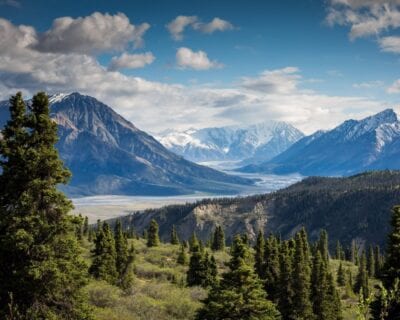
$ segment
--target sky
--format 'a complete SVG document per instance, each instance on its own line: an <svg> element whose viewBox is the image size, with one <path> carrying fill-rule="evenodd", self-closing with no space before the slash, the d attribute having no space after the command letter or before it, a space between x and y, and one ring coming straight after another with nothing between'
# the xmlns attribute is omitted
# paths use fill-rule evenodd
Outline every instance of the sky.
<svg viewBox="0 0 400 320"><path fill-rule="evenodd" d="M20 89L26 97L43 90L50 94L77 92L90 95L106 103L141 129L154 133L169 129L179 130L229 125L245 125L271 120L286 121L308 134L320 129L329 129L350 118L360 119L390 107L400 112L400 0L245 0L200 0L105 1L23 0L0 0L0 99L4 100Z"/></svg>

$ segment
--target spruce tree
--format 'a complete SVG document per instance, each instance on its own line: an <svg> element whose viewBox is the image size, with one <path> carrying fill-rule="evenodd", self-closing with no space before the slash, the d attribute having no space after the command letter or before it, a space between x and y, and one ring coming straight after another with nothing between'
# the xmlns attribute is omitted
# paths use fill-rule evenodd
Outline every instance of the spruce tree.
<svg viewBox="0 0 400 320"><path fill-rule="evenodd" d="M19 311L19 319L90 319L90 312L84 301L81 289L87 282L87 267L80 255L79 247L74 233L76 229L75 220L68 213L72 208L72 203L57 189L58 185L67 183L71 173L63 166L55 146L57 139L57 124L50 118L48 98L45 93L39 93L33 97L28 114L21 92L10 98L10 119L4 127L0 141L0 162L1 166L0 183L0 318L5 318L11 297L13 307Z"/></svg>
<svg viewBox="0 0 400 320"><path fill-rule="evenodd" d="M96 279L104 280L112 284L117 284L118 274L116 264L116 258L115 243L113 235L109 226L105 221L99 229L96 234L95 243L95 247L93 251L93 261L89 271Z"/></svg>
<svg viewBox="0 0 400 320"><path fill-rule="evenodd" d="M159 228L157 222L153 219L152 219L148 228L147 233L147 246L149 247L153 247L158 246L160 242L159 237Z"/></svg>
<svg viewBox="0 0 400 320"><path fill-rule="evenodd" d="M310 265L307 256L308 249L304 247L306 239L304 232L302 232L295 235L295 251L293 265L293 290L295 298L293 302L292 311L296 319L314 319L314 316L310 299Z"/></svg>
<svg viewBox="0 0 400 320"><path fill-rule="evenodd" d="M170 239L170 243L174 245L178 245L179 244L179 240L178 235L176 230L175 225L173 225L171 231Z"/></svg>
<svg viewBox="0 0 400 320"><path fill-rule="evenodd" d="M200 245L200 244L196 235L196 233L193 233L190 238L189 241L189 251L192 252L193 252L193 249L199 247Z"/></svg>
<svg viewBox="0 0 400 320"><path fill-rule="evenodd" d="M222 250L225 248L225 237L224 232L221 226L217 226L215 229L212 239L211 247L213 251L217 251Z"/></svg>
<svg viewBox="0 0 400 320"><path fill-rule="evenodd" d="M400 206L395 206L392 211L391 225L392 229L389 235L387 247L386 252L386 260L382 277L386 289L390 289L393 285L396 279L400 279Z"/></svg>
<svg viewBox="0 0 400 320"><path fill-rule="evenodd" d="M280 256L280 266L279 291L279 301L278 305L283 319L291 319L295 318L295 316L292 309L293 301L295 298L293 289L292 266L293 263L291 249L288 241L286 241L281 245Z"/></svg>
<svg viewBox="0 0 400 320"><path fill-rule="evenodd" d="M195 245L192 250L189 263L189 267L187 273L187 282L188 286L195 286L197 285L205 287L207 286L208 274L208 269L207 267L208 261L205 260L204 253L201 249L199 245Z"/></svg>
<svg viewBox="0 0 400 320"><path fill-rule="evenodd" d="M354 287L354 291L358 294L362 290L363 298L366 299L369 297L369 284L368 277L367 264L365 251L362 252L361 259L360 258L359 268L356 280Z"/></svg>
<svg viewBox="0 0 400 320"><path fill-rule="evenodd" d="M374 250L372 246L372 244L369 248L368 252L367 263L367 268L369 277L374 277L375 275L375 261Z"/></svg>
<svg viewBox="0 0 400 320"><path fill-rule="evenodd" d="M115 241L116 261L116 267L118 275L118 279L117 284L121 284L126 272L128 265L129 254L128 249L128 242L125 235L122 230L121 222L118 218L115 225L114 236Z"/></svg>
<svg viewBox="0 0 400 320"><path fill-rule="evenodd" d="M196 318L198 320L215 319L213 320L231 319L254 320L269 320L280 319L280 315L273 303L267 299L261 283L254 271L253 266L249 265L250 255L249 249L240 236L236 236L232 245L231 252L232 257L228 265L229 271L223 274L220 284L211 288L209 295L204 301L204 305L198 312Z"/></svg>
<svg viewBox="0 0 400 320"><path fill-rule="evenodd" d="M186 265L187 263L187 258L188 260L184 245L182 244L180 248L180 249L177 259L177 263L182 265Z"/></svg>
<svg viewBox="0 0 400 320"><path fill-rule="evenodd" d="M320 235L318 242L317 247L321 254L321 257L327 262L329 259L328 240L328 235L326 231L327 230L321 230Z"/></svg>
<svg viewBox="0 0 400 320"><path fill-rule="evenodd" d="M279 289L280 268L279 255L279 246L278 239L272 235L268 237L268 238L265 244L264 261L264 269L262 272L263 279L265 284L265 288L269 295L272 301L277 302Z"/></svg>
<svg viewBox="0 0 400 320"><path fill-rule="evenodd" d="M375 277L379 278L381 275L383 267L383 260L380 252L380 248L377 244L374 249L374 256L375 264L374 262L375 268Z"/></svg>
<svg viewBox="0 0 400 320"><path fill-rule="evenodd" d="M339 267L337 273L337 284L340 286L345 286L346 284L346 275L343 267L342 262L340 262Z"/></svg>
<svg viewBox="0 0 400 320"><path fill-rule="evenodd" d="M86 237L88 237L89 233L89 225L88 218L86 215L84 219L83 231L83 235Z"/></svg>
<svg viewBox="0 0 400 320"><path fill-rule="evenodd" d="M133 264L133 263L135 259L135 249L132 243L128 251L126 263L125 262L124 268L119 274L119 285L124 291L129 292L132 287L134 281Z"/></svg>
<svg viewBox="0 0 400 320"><path fill-rule="evenodd" d="M335 254L335 258L339 260L344 260L344 254L343 249L341 245L339 239L336 244Z"/></svg>
<svg viewBox="0 0 400 320"><path fill-rule="evenodd" d="M258 275L260 278L264 278L264 260L265 242L264 235L262 231L263 230L260 230L257 235L256 244L254 248L255 252L255 270Z"/></svg>

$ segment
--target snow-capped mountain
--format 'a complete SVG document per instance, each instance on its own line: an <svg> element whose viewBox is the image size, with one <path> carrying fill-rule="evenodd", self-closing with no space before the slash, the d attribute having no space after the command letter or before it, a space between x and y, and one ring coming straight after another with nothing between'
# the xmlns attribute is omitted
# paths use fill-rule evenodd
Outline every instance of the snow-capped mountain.
<svg viewBox="0 0 400 320"><path fill-rule="evenodd" d="M57 146L61 157L66 165L72 172L73 176L71 182L65 190L71 195L117 194L140 195L166 195L192 193L198 191L227 194L237 192L241 185L252 184L250 180L222 173L212 169L192 163L169 151L150 135L140 130L109 107L92 97L74 93L69 94L58 94L50 97L51 109L51 116L57 122L59 139ZM0 126L4 125L8 117L8 102L1 102L0 107Z"/></svg>
<svg viewBox="0 0 400 320"><path fill-rule="evenodd" d="M348 120L330 131L319 131L298 141L284 152L272 159L259 165L250 165L239 169L240 171L249 172L291 173L296 172L306 175L346 175L373 169L400 169L400 123L395 112L391 108L359 121L353 120Z"/></svg>
<svg viewBox="0 0 400 320"><path fill-rule="evenodd" d="M161 143L170 150L186 158L195 162L221 160L243 160L247 163L258 163L272 158L286 149L295 142L304 136L301 132L292 126L283 122L270 121L244 127L234 126L230 126L217 128L191 129L184 131L169 131L161 133L158 138Z"/></svg>

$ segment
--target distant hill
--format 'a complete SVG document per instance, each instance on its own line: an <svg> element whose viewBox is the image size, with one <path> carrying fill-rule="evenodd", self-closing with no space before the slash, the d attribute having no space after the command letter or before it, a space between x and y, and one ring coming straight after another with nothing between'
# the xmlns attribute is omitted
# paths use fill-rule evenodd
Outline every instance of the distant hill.
<svg viewBox="0 0 400 320"><path fill-rule="evenodd" d="M196 129L190 129L183 131L166 131L158 136L159 141L170 150L192 161L198 162L207 161L216 161L229 160L244 161L243 164L258 163L268 160L279 154L304 136L302 132L290 125L284 122L272 121L268 121L257 124L248 126L232 126L212 128Z"/></svg>
<svg viewBox="0 0 400 320"><path fill-rule="evenodd" d="M328 176L349 175L367 170L382 169L400 169L400 124L395 113L392 109L388 109L359 121L349 120L329 131L319 131L312 135L305 137L294 144L285 151L274 158L259 165L249 165L238 169L239 171L284 174L296 172L307 176L316 175Z"/></svg>
<svg viewBox="0 0 400 320"><path fill-rule="evenodd" d="M222 225L225 230L228 241L237 233L247 232L253 240L258 230L262 229L267 233L274 233L286 238L292 235L304 225L307 229L311 238L316 240L321 228L326 229L331 237L330 242L333 246L338 239L348 246L354 239L360 246L370 243L384 245L389 228L389 222L392 207L400 202L400 171L377 171L360 174L345 178L333 178L311 177L282 190L269 194L254 196L209 200L205 200L192 204L169 206L160 209L148 210L144 212L137 212L121 218L125 228L132 228L141 233L146 228L152 218L156 219L160 226L160 231L162 239L168 239L172 225L176 226L181 238L188 239L193 232L205 241L216 225Z"/></svg>
<svg viewBox="0 0 400 320"><path fill-rule="evenodd" d="M58 125L59 140L57 147L66 166L73 172L71 183L63 189L70 195L74 196L108 194L143 195L170 195L194 193L198 191L223 194L234 194L241 190L241 186L252 184L251 180L230 175L190 162L168 150L150 135L140 130L118 114L111 108L92 97L74 93L69 94L60 94L50 97L51 109L51 115ZM1 102L0 107L0 126L4 125L8 117L8 102Z"/></svg>

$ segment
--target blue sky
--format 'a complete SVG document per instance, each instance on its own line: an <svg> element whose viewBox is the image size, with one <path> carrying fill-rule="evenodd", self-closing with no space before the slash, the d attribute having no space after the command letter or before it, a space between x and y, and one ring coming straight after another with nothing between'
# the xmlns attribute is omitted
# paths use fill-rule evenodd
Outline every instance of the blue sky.
<svg viewBox="0 0 400 320"><path fill-rule="evenodd" d="M179 129L271 120L288 121L308 133L321 128L331 127L350 117L360 118L388 107L397 108L400 92L400 35L400 1L345 0L263 1L100 1L0 0L0 18L3 22L0 26L0 97L4 98L17 89L22 89L27 96L37 90L46 90L50 93L76 91L93 95L109 104L140 127L155 132L171 127ZM189 21L181 34L173 34L166 26L180 16ZM93 23L102 23L104 30L93 28ZM57 27L52 22L58 18L64 19ZM28 30L20 25L30 26Z"/></svg>

